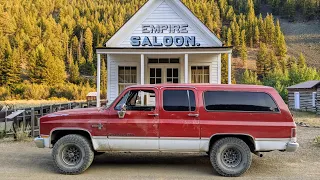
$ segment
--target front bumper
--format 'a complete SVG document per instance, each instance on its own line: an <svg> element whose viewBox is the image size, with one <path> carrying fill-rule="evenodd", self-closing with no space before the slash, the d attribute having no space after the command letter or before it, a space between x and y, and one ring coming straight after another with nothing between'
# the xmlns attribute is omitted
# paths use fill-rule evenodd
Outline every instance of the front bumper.
<svg viewBox="0 0 320 180"><path fill-rule="evenodd" d="M293 152L297 151L297 150L299 146L300 145L296 142L288 142L288 144L286 146L286 151L289 152Z"/></svg>
<svg viewBox="0 0 320 180"><path fill-rule="evenodd" d="M34 141L37 147L40 148L50 148L50 137L48 136L40 136L36 138L35 137Z"/></svg>
<svg viewBox="0 0 320 180"><path fill-rule="evenodd" d="M34 141L37 147L40 148L45 148L45 142L44 138L38 137L34 139Z"/></svg>

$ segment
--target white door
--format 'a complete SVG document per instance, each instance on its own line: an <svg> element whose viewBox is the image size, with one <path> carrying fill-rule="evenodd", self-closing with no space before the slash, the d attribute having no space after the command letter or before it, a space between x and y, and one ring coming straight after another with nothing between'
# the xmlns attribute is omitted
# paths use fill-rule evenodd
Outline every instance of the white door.
<svg viewBox="0 0 320 180"><path fill-rule="evenodd" d="M300 93L299 92L295 92L294 95L295 110L296 109L300 109Z"/></svg>

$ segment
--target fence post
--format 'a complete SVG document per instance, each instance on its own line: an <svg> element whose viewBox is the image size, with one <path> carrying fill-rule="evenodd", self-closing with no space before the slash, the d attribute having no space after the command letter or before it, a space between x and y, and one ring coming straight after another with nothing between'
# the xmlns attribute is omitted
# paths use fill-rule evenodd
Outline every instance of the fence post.
<svg viewBox="0 0 320 180"><path fill-rule="evenodd" d="M5 137L7 134L7 120L6 115L7 117L8 112L9 111L5 110L5 128L4 129L5 133Z"/></svg>
<svg viewBox="0 0 320 180"><path fill-rule="evenodd" d="M34 127L34 123L35 115L34 108L31 108L31 134L33 138L35 134L34 132L35 128Z"/></svg>
<svg viewBox="0 0 320 180"><path fill-rule="evenodd" d="M50 113L54 112L53 111L52 105L50 105Z"/></svg>
<svg viewBox="0 0 320 180"><path fill-rule="evenodd" d="M25 113L25 111L23 112L23 131L25 131L26 130L26 117L25 116L26 113ZM25 110L25 109L24 109Z"/></svg>
<svg viewBox="0 0 320 180"><path fill-rule="evenodd" d="M68 109L71 109L71 103L68 103Z"/></svg>
<svg viewBox="0 0 320 180"><path fill-rule="evenodd" d="M40 112L42 118L43 115L43 106L41 104Z"/></svg>

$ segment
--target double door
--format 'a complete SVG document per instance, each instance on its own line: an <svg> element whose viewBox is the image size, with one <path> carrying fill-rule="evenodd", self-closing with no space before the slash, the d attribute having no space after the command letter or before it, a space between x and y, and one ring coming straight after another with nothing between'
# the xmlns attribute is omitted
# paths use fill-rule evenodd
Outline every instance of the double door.
<svg viewBox="0 0 320 180"><path fill-rule="evenodd" d="M173 83L179 83L179 68L177 67L150 67L149 70L149 83L152 84Z"/></svg>

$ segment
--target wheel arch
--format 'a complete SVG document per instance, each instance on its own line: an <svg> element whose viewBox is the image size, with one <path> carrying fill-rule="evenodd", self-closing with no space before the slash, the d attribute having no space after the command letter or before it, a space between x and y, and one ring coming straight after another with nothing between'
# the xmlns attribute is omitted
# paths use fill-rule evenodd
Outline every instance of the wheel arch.
<svg viewBox="0 0 320 180"><path fill-rule="evenodd" d="M248 134L240 134L234 133L236 134L215 134L210 137L209 141L209 145L208 150L210 151L211 148L214 143L223 138L232 137L238 138L244 141L249 147L251 151L251 152L255 152L256 149L254 137Z"/></svg>
<svg viewBox="0 0 320 180"><path fill-rule="evenodd" d="M50 136L50 141L49 141L52 147L53 147L56 142L61 138L67 135L72 134L76 134L81 135L88 139L92 146L92 136L90 132L88 130L80 128L56 128L52 130L51 129Z"/></svg>

